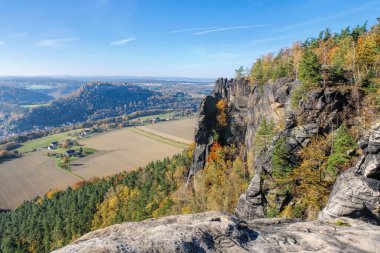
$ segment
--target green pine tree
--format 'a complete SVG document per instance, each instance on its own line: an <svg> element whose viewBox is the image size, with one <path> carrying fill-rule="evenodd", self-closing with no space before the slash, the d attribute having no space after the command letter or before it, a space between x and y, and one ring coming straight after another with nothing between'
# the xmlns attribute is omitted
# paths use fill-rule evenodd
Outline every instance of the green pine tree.
<svg viewBox="0 0 380 253"><path fill-rule="evenodd" d="M274 124L272 120L268 122L266 118L263 118L260 122L259 129L258 127L257 133L254 140L254 144L256 148L256 152L254 153L258 154L271 143L272 139L274 135Z"/></svg>
<svg viewBox="0 0 380 253"><path fill-rule="evenodd" d="M258 59L254 64L252 67L250 75L250 79L252 83L256 83L261 85L264 84L265 80L264 79L264 75L263 71L262 60L260 59Z"/></svg>
<svg viewBox="0 0 380 253"><path fill-rule="evenodd" d="M288 176L291 171L291 167L289 159L290 158L290 154L286 146L285 139L284 137L281 137L276 143L273 150L272 157L272 173L273 177L278 178L283 178Z"/></svg>
<svg viewBox="0 0 380 253"><path fill-rule="evenodd" d="M327 172L329 176L336 177L341 169L345 166L350 159L348 152L354 148L355 148L355 142L353 138L349 134L345 125L343 124L337 129L331 149L331 153L328 159Z"/></svg>
<svg viewBox="0 0 380 253"><path fill-rule="evenodd" d="M307 49L304 53L300 63L299 72L299 79L303 82L307 84L314 84L318 82L321 78L321 74L320 73L321 69L321 65L318 61L318 59L316 55L309 49Z"/></svg>

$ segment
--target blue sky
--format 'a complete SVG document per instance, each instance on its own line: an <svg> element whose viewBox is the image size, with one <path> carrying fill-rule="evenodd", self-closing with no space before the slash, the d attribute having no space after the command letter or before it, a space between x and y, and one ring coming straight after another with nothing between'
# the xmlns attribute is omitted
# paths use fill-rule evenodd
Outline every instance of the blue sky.
<svg viewBox="0 0 380 253"><path fill-rule="evenodd" d="M347 26L354 26L368 21L369 26L376 23L376 18L380 16L380 1L348 0L311 0L307 1L239 0L0 0L0 75L69 75L166 76L207 77L233 76L235 69L242 65L248 67L258 57L268 52L275 52L293 42L317 35L319 31L327 27L336 32Z"/></svg>

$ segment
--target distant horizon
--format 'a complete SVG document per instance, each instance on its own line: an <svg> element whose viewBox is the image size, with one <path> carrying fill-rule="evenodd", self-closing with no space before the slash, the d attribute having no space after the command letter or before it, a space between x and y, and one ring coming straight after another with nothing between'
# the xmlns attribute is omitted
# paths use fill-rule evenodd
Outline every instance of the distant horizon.
<svg viewBox="0 0 380 253"><path fill-rule="evenodd" d="M0 75L0 79L7 78L108 78L113 79L111 78L139 79L143 80L148 79L160 80L175 81L186 81L187 79L194 80L204 80L204 82L214 81L219 78L234 78L232 77L197 77L175 76L144 76L122 75Z"/></svg>
<svg viewBox="0 0 380 253"><path fill-rule="evenodd" d="M249 68L258 57L270 52L275 53L297 41L304 41L310 37L316 37L320 31L329 28L335 33L348 26L353 27L367 23L368 27L377 23L380 11L380 2L376 0L336 0L328 1L300 0L269 1L259 0L199 0L175 2L174 1L132 0L119 1L113 0L77 0L56 1L36 0L22 1L0 1L0 22L6 25L0 27L0 76L118 76L161 77L216 78L222 76L229 78L235 76L235 70L241 66Z"/></svg>

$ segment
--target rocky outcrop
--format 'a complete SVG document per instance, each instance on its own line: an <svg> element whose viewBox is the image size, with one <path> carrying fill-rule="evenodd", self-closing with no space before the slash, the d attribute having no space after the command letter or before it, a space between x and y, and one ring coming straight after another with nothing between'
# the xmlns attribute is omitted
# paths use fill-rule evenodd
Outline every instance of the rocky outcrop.
<svg viewBox="0 0 380 253"><path fill-rule="evenodd" d="M358 218L380 225L380 121L359 141L359 146L362 150L363 154L360 158L355 167L352 168L341 174L335 184L327 204L320 214L319 219L326 220L342 216Z"/></svg>
<svg viewBox="0 0 380 253"><path fill-rule="evenodd" d="M57 253L86 252L96 253L106 252L211 252L304 252L308 251L319 252L376 252L380 246L380 227L364 223L360 221L346 218L333 223L311 222L302 222L293 220L277 219L261 219L249 222L244 222L235 217L222 213L211 212L189 215L173 216L157 220L153 219L141 222L132 222L115 225L89 233L68 246L56 251Z"/></svg>
<svg viewBox="0 0 380 253"><path fill-rule="evenodd" d="M289 162L293 167L300 161L297 152L306 146L315 135L320 134L327 133L339 127L342 123L353 111L351 95L337 91L322 90L310 93L307 98L300 102L298 110L293 110L289 107L285 108L284 123L284 129L277 134L270 145L263 150L256 158L253 163L253 167L257 175L251 182L246 192L240 196L236 212L239 217L250 220L265 217L266 209L268 203L267 198L268 194L274 194L273 198L276 203L273 203L280 212L285 204L291 200L291 196L285 195L277 194L275 190L270 188L270 183L263 179L262 174L272 174L272 153L277 141L282 138L285 142L285 145L290 155ZM257 131L257 126L252 128L251 133ZM255 138L247 135L245 139ZM283 103L288 106L288 100Z"/></svg>
<svg viewBox="0 0 380 253"><path fill-rule="evenodd" d="M285 144L291 156L289 161L293 166L299 162L297 151L305 147L315 135L329 132L338 128L346 118L353 115L355 111L350 93L341 91L331 88L322 89L312 92L305 98L301 100L297 109L291 108L290 103L291 91L301 83L286 79L281 79L274 83L263 85L252 85L245 80L236 80L218 79L215 84L212 94L204 99L200 107L200 115L196 129L195 147L193 159L193 165L190 173L190 177L197 171L203 168L207 160L209 147L214 141L213 137L216 130L216 117L217 113L216 104L220 99L225 99L228 103L228 125L219 135L219 140L224 146L233 144L244 149L241 153L247 162L248 153L252 152L254 139L262 119L272 120L276 126L282 125L282 130L274 137L273 142L266 147L256 157L249 166L255 170L255 176L252 180L246 192L240 197L236 212L239 217L246 219L252 219L265 217L267 201L267 194L272 192L264 178L263 173L271 174L272 170L272 154L274 146L280 138L285 140ZM288 196L275 196L277 207L282 208L285 202L289 200Z"/></svg>
<svg viewBox="0 0 380 253"><path fill-rule="evenodd" d="M286 103L288 103L290 96L290 92L293 86L298 85L287 79L283 79L271 85L259 86L251 86L246 80L222 79L216 81L212 94L204 99L201 104L199 110L199 119L196 125L195 138L195 147L193 161L193 165L190 175L203 168L207 159L207 153L209 145L214 141L213 136L216 129L216 117L217 113L216 104L220 99L225 99L228 103L228 125L224 131L219 134L219 141L223 144L234 144L237 146L245 145L249 149L252 145L252 141L262 118L270 118L276 123L283 119L285 112Z"/></svg>
<svg viewBox="0 0 380 253"><path fill-rule="evenodd" d="M201 102L198 119L195 128L195 145L191 173L190 177L201 168L203 168L205 162L207 158L209 148L212 143L212 130L215 129L216 123L217 108L216 107L217 99L213 96L208 96Z"/></svg>

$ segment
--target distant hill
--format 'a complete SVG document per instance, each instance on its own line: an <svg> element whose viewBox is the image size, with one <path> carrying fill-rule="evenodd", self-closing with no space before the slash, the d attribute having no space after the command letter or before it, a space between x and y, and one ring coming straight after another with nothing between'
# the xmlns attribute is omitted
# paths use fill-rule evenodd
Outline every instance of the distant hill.
<svg viewBox="0 0 380 253"><path fill-rule="evenodd" d="M186 109L197 110L199 99L188 96L181 92L165 93L152 91L133 85L117 85L106 83L89 84L84 86L76 92L66 97L54 100L48 105L31 109L22 116L16 120L10 120L9 125L13 131L18 132L32 129L34 127L57 126L65 124L90 120L95 120L107 117L112 117L132 113L138 111L157 109L177 109L181 110Z"/></svg>
<svg viewBox="0 0 380 253"><path fill-rule="evenodd" d="M50 96L33 90L27 89L17 86L14 87L10 86L0 86L0 124L1 122L0 128L2 128L6 122L12 119L17 119L21 115L26 110L21 107L23 106L30 106L47 103L54 98Z"/></svg>
<svg viewBox="0 0 380 253"><path fill-rule="evenodd" d="M0 103L3 102L14 104L22 105L29 104L34 104L45 103L53 99L51 96L37 92L32 90L20 88L14 88L10 87L0 86Z"/></svg>

